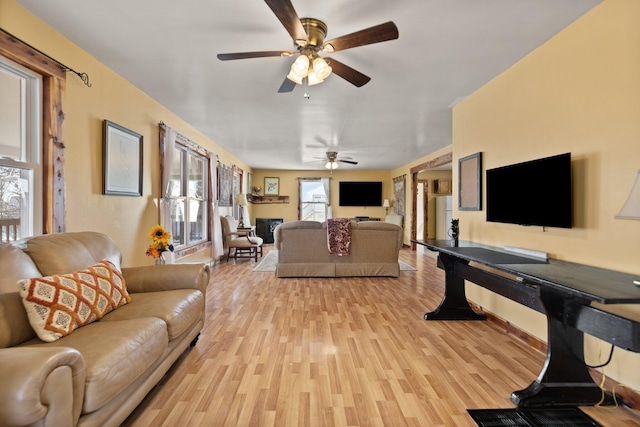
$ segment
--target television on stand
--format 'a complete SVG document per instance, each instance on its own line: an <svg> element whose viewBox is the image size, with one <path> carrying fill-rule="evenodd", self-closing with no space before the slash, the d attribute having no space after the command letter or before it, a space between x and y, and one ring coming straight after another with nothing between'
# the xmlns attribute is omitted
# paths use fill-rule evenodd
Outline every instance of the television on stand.
<svg viewBox="0 0 640 427"><path fill-rule="evenodd" d="M486 170L486 218L488 222L508 223L529 226L535 226L569 228L573 226L572 180L571 165L571 153L557 155Z"/></svg>
<svg viewBox="0 0 640 427"><path fill-rule="evenodd" d="M354 206L358 207L377 206L382 206L382 182L366 181L341 181L339 184L339 206Z"/></svg>

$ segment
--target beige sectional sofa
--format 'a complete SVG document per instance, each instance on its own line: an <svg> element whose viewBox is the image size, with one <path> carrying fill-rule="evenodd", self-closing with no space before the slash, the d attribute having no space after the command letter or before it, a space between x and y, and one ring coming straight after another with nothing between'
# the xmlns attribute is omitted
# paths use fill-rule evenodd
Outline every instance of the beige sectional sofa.
<svg viewBox="0 0 640 427"><path fill-rule="evenodd" d="M402 228L395 224L375 221L351 222L351 255L340 256L329 253L327 239L327 224L311 221L294 221L281 224L274 230L274 244L278 252L278 261L276 269L276 277L338 277L361 276L384 276L397 277L400 273L398 258L403 236Z"/></svg>
<svg viewBox="0 0 640 427"><path fill-rule="evenodd" d="M121 253L111 238L101 233L81 232L53 234L31 238L19 244L0 244L0 389L0 426L119 426L164 375L181 354L195 342L204 324L206 287L209 277L209 266L196 264L147 266L120 269ZM95 263L114 266L113 277L117 279L120 270L130 300L97 320L80 327L52 342L46 342L39 338L31 325L33 310L27 312L17 282L29 278L23 284L40 281L39 277L48 276L42 280L45 285L60 275L84 270ZM40 292L36 296L46 298L47 292ZM106 286L101 276L100 290Z"/></svg>

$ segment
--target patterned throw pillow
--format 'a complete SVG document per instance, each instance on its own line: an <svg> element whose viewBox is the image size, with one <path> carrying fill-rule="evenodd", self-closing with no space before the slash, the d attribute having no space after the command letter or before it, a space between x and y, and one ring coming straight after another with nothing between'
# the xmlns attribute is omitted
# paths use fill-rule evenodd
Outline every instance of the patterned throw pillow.
<svg viewBox="0 0 640 427"><path fill-rule="evenodd" d="M124 277L111 261L103 260L101 262L86 269L73 273L19 280L18 284L23 303L27 312L30 323L40 339L47 342L52 342L72 332L76 329L98 320L111 311L127 303L131 300L126 288Z"/></svg>

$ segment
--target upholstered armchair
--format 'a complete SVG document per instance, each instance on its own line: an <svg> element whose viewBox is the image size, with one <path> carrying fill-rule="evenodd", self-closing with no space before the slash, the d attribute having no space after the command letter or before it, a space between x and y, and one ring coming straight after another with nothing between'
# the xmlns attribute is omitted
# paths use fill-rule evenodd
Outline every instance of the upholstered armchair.
<svg viewBox="0 0 640 427"><path fill-rule="evenodd" d="M394 214L388 214L387 216L386 214L385 222L390 223L392 223L402 227L403 225L403 217L402 215Z"/></svg>
<svg viewBox="0 0 640 427"><path fill-rule="evenodd" d="M262 256L263 239L257 236L250 230L238 230L236 220L230 215L221 217L224 246L227 251L227 261L231 258L253 258L257 261L258 255Z"/></svg>

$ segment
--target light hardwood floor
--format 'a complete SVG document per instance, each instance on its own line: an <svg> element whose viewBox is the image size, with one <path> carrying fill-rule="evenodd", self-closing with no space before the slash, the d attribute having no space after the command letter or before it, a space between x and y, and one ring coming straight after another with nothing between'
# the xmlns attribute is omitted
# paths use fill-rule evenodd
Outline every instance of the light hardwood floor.
<svg viewBox="0 0 640 427"><path fill-rule="evenodd" d="M444 276L431 258L403 248L400 259L416 267L418 271L402 271L400 278L277 279L273 273L253 272L253 260L226 261L214 267L208 291L206 324L197 346L187 352L126 421L126 426L476 426L465 410L480 408L514 408L509 399L511 391L524 388L536 378L544 361L544 355L504 332L491 322L424 322L423 313L434 309L442 297ZM582 409L604 426L640 426L640 416L622 408L591 408Z"/></svg>

